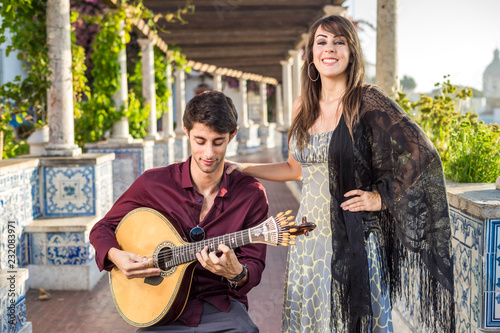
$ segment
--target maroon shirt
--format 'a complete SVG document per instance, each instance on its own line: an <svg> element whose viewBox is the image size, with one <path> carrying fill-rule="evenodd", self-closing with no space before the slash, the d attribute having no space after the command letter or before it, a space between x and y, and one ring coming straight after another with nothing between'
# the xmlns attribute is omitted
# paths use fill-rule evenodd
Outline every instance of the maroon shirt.
<svg viewBox="0 0 500 333"><path fill-rule="evenodd" d="M124 216L132 210L141 207L148 207L154 209L178 222L187 238L191 229L198 225L205 230L206 239L254 227L267 218L268 212L268 204L264 187L254 178L235 171L228 175L224 172L221 185L212 207L202 222L198 222L204 197L195 190L192 183L189 170L191 157L186 162L149 170L139 177L117 201L105 217L94 226L90 234L90 241L96 251L96 261L100 270L111 270L115 265L106 258L110 247L120 248L115 238L115 229ZM225 279L210 272L200 265L196 266L187 305L178 320L190 326L198 326L204 301L211 303L221 311L228 312L230 308L230 297L242 302L248 309L247 293L260 282L265 265L266 246L261 244L250 244L234 250L238 259L248 270L248 283L236 291L230 289L228 283Z"/></svg>

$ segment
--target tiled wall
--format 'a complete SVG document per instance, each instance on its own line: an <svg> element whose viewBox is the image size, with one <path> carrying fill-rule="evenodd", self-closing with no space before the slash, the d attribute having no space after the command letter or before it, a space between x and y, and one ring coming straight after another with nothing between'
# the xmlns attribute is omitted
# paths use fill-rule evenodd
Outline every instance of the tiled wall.
<svg viewBox="0 0 500 333"><path fill-rule="evenodd" d="M70 167L43 167L43 181L45 186L44 197L44 216L50 217L67 216L96 215L96 177L95 166L72 166Z"/></svg>
<svg viewBox="0 0 500 333"><path fill-rule="evenodd" d="M40 216L41 215L39 175L39 171L38 167L30 167L30 168L13 173L0 176L0 268L8 268L9 242L9 235L15 234L15 250L16 258L15 267L21 267L26 265L27 261L27 256L25 242L25 238L23 232L24 226ZM12 237L10 239L12 244Z"/></svg>
<svg viewBox="0 0 500 333"><path fill-rule="evenodd" d="M0 293L0 332L18 332L26 323L26 307L25 296L26 292L25 287L25 282L28 276L27 268L16 271L13 281L15 281L15 287L12 289L10 287L10 281L7 279L13 275L9 270L0 270ZM13 298L11 292L11 290L14 290L15 297L14 314L13 312L14 317L11 317L12 312L9 308L11 302Z"/></svg>
<svg viewBox="0 0 500 333"><path fill-rule="evenodd" d="M497 219L487 219L485 243L487 243L485 247L485 252L486 276L484 280L485 289L484 294L484 317L485 327L491 328L495 328L500 332L500 217Z"/></svg>
<svg viewBox="0 0 500 333"><path fill-rule="evenodd" d="M452 222L452 238L454 267L455 289L456 322L457 332L461 332L474 333L481 323L481 309L483 270L482 260L484 252L484 246L483 241L484 237L483 232L486 221L473 216L456 208L452 207L450 211Z"/></svg>
<svg viewBox="0 0 500 333"><path fill-rule="evenodd" d="M89 232L83 232L49 233L32 233L28 234L28 242L30 250L29 257L30 264L41 265L85 265L94 260L95 255L95 251L89 242Z"/></svg>
<svg viewBox="0 0 500 333"><path fill-rule="evenodd" d="M112 186L113 180L111 176L112 172L112 162L108 161L97 165L65 166L46 166L42 167L44 191L43 196L44 207L43 214L46 217L83 216L89 216L100 215L108 211L112 204L111 195L113 190Z"/></svg>
<svg viewBox="0 0 500 333"><path fill-rule="evenodd" d="M147 145L136 148L128 148L124 147L118 148L111 147L107 148L89 148L88 151L92 153L114 153L115 157L112 168L113 172L112 182L113 188L113 202L117 200L128 188L144 171L153 167L153 145Z"/></svg>

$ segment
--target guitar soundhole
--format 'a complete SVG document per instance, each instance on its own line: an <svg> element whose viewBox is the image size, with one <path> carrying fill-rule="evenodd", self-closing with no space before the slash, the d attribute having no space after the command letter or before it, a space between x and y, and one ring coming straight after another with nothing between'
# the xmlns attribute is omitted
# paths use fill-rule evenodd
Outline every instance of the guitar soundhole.
<svg viewBox="0 0 500 333"><path fill-rule="evenodd" d="M160 275L163 276L168 276L175 271L176 267L172 262L172 250L175 246L173 244L165 242L159 245L156 249L154 255L155 260L156 258L156 263L157 267L161 269L162 271Z"/></svg>

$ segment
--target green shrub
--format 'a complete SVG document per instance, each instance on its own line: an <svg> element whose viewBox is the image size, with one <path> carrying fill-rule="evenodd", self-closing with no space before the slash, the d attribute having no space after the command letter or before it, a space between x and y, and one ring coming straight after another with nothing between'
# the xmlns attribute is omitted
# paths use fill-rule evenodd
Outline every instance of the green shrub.
<svg viewBox="0 0 500 333"><path fill-rule="evenodd" d="M442 160L446 178L452 181L474 183L484 182L489 183L494 182L500 174L500 127L496 124L488 125L478 120L478 116L470 111L460 110L459 101L468 99L472 97L472 90L468 88L457 88L447 80L441 84L437 84L440 88L440 93L431 98L422 93L418 101L414 102L409 101L405 93L399 91L396 101L407 113L415 119L433 142Z"/></svg>

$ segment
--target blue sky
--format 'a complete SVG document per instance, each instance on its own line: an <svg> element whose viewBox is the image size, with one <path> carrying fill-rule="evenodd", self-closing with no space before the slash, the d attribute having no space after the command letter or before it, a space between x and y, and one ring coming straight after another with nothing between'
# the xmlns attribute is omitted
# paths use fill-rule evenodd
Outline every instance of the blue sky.
<svg viewBox="0 0 500 333"><path fill-rule="evenodd" d="M495 48L500 48L500 0L398 0L398 44L399 76L407 75L414 78L417 84L416 92L427 92L432 90L436 82L443 82L443 75L450 75L450 81L454 84L466 85L482 90L482 77L486 66L492 62ZM377 0L347 0L344 4L348 9L348 15L357 20L365 20L376 26L376 6ZM364 31L359 34L362 43L365 56L369 62L375 63L376 57L376 33L366 26Z"/></svg>

